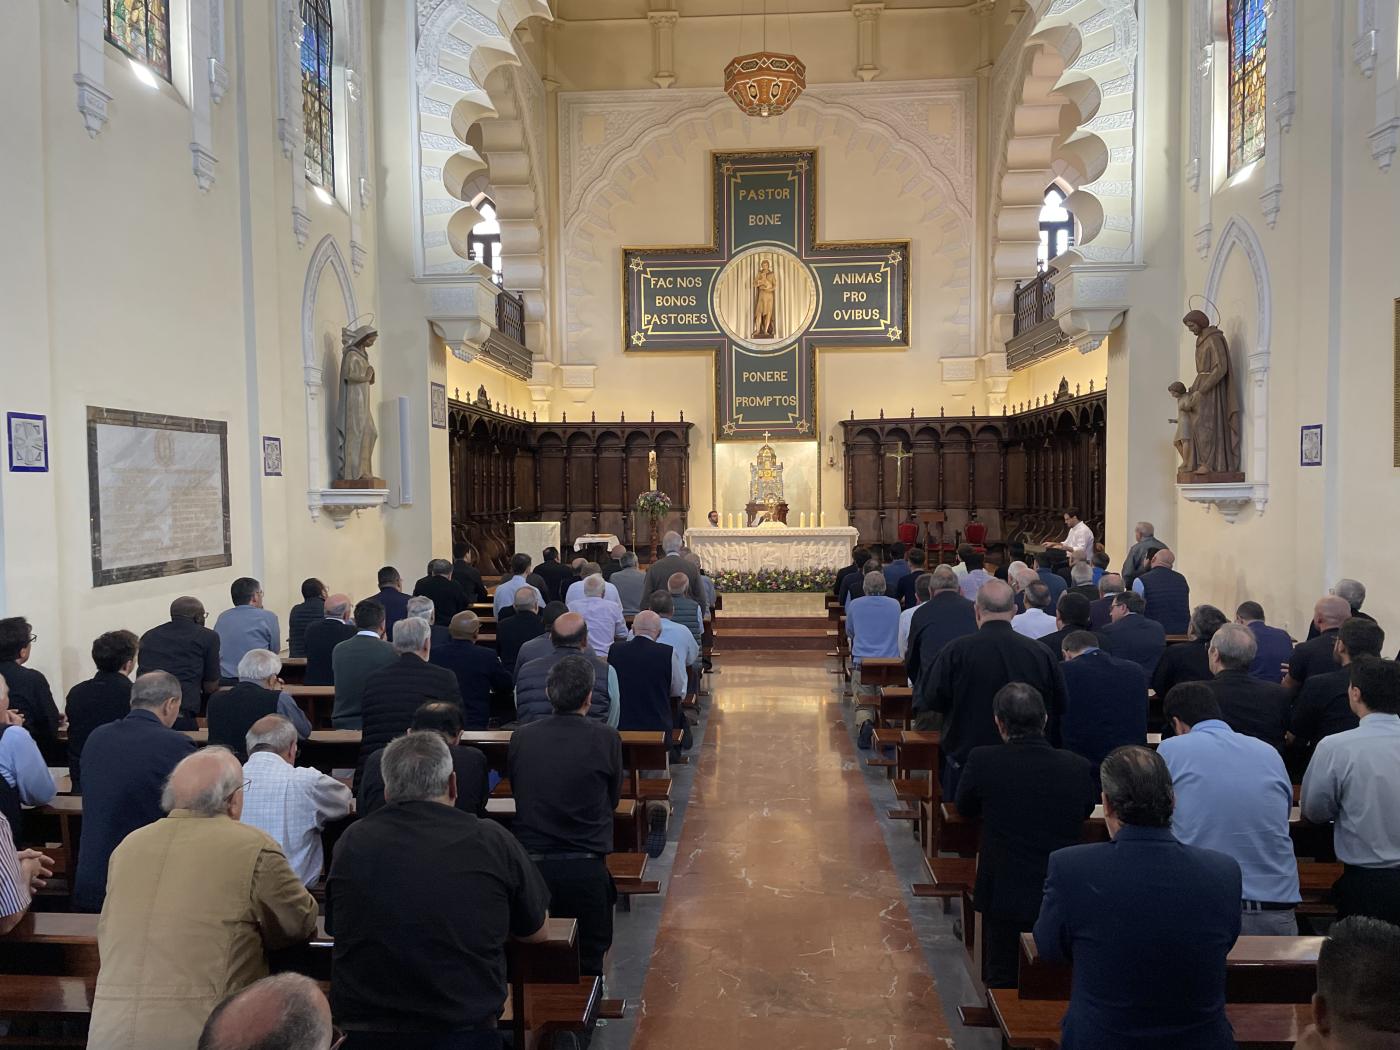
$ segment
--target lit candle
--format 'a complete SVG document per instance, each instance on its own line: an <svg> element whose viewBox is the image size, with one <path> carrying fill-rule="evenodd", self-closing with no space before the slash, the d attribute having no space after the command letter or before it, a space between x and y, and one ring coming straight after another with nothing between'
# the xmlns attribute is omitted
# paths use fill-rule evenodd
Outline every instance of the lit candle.
<svg viewBox="0 0 1400 1050"><path fill-rule="evenodd" d="M822 511L819 518L821 527L825 527L825 513L826 512Z"/></svg>

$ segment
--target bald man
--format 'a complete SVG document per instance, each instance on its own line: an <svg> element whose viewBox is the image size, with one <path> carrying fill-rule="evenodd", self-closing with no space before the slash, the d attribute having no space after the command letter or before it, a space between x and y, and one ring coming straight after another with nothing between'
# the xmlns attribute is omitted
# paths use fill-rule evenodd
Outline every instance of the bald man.
<svg viewBox="0 0 1400 1050"><path fill-rule="evenodd" d="M330 1050L335 1033L328 1002L316 982L301 974L284 973L262 979L222 1001L210 1016L199 1039L198 1050L256 1050L272 1046L296 1050Z"/></svg>
<svg viewBox="0 0 1400 1050"><path fill-rule="evenodd" d="M608 655L608 663L617 675L621 710L618 728L622 730L667 731L676 726L680 701L686 693L687 677L683 656L671 646L659 641L662 629L660 615L648 609L638 614L634 620L632 640L614 643Z"/></svg>
<svg viewBox="0 0 1400 1050"><path fill-rule="evenodd" d="M139 640L137 674L142 675L155 671L167 671L180 682L182 694L180 716L190 720L187 727L194 728L193 719L201 713L204 698L219 688L221 645L218 634L205 626L207 614L203 605L196 597L184 596L173 600L170 609L170 621L147 631Z"/></svg>
<svg viewBox="0 0 1400 1050"><path fill-rule="evenodd" d="M1319 634L1295 646L1282 684L1298 690L1310 676L1340 670L1334 651L1336 641L1341 625L1353 616L1351 605L1343 598L1332 594L1318 600L1315 605L1312 622Z"/></svg>
<svg viewBox="0 0 1400 1050"><path fill-rule="evenodd" d="M196 1044L209 1013L220 1000L268 974L266 951L308 941L316 932L317 906L279 847L265 832L239 822L243 807L244 771L230 750L210 746L182 760L170 775L161 800L168 817L131 833L112 854L106 899L97 931L102 964L95 991L88 1046L94 1050L186 1050Z"/></svg>
<svg viewBox="0 0 1400 1050"><path fill-rule="evenodd" d="M332 650L341 642L353 637L357 631L352 619L353 602L348 595L338 593L329 596L325 601L324 617L308 626L304 632L306 662L304 681L306 685L335 685Z"/></svg>
<svg viewBox="0 0 1400 1050"><path fill-rule="evenodd" d="M487 728L491 714L493 694L500 692L503 698L512 685L512 679L494 650L478 643L481 621L473 611L465 610L453 616L448 628L449 640L432 648L429 659L431 663L448 669L456 676L461 697L464 727L469 730L483 730ZM534 596L534 591L523 589L516 594L517 600L523 595Z"/></svg>
<svg viewBox="0 0 1400 1050"><path fill-rule="evenodd" d="M1030 685L1040 694L1048 714L1047 735L1053 744L1059 745L1059 720L1065 708L1065 687L1058 661L1045 645L1015 633L1010 622L1015 614L1014 592L1009 584L992 577L981 586L975 605L978 631L946 643L921 683L914 707L918 715L942 714L943 796L954 797L963 764L974 747L1001 743L993 715L993 699L1003 686L1015 681Z"/></svg>
<svg viewBox="0 0 1400 1050"><path fill-rule="evenodd" d="M591 574L574 586L582 592L568 601L568 611L581 615L587 624L590 646L598 656L606 658L610 647L616 642L627 640L628 630L620 601L614 601L604 595L608 585L600 574Z"/></svg>
<svg viewBox="0 0 1400 1050"><path fill-rule="evenodd" d="M616 729L620 713L617 673L590 648L588 624L578 612L568 611L558 616L551 625L549 634L550 650L526 661L526 646L522 650L515 677L516 718L519 723L526 724L551 716L553 711L546 688L550 672L567 656L581 654L588 658L595 671L595 685L587 717L600 720Z"/></svg>
<svg viewBox="0 0 1400 1050"><path fill-rule="evenodd" d="M1143 596L1146 603L1145 616L1161 624L1167 634L1186 634L1190 624L1190 589L1185 577L1174 569L1175 556L1171 550L1164 548L1153 555L1150 569L1132 581L1132 589Z"/></svg>

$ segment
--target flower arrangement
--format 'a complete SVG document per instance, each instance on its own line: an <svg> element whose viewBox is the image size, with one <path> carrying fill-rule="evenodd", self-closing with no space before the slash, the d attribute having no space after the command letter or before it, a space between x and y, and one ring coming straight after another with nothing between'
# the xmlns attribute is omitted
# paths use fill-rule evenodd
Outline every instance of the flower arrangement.
<svg viewBox="0 0 1400 1050"><path fill-rule="evenodd" d="M639 514L656 519L661 518L671 510L672 501L665 493L658 491L646 491L639 495L636 502L636 508Z"/></svg>
<svg viewBox="0 0 1400 1050"><path fill-rule="evenodd" d="M728 593L738 593L771 592L776 593L821 592L830 590L835 583L835 571L830 569L764 569L755 572L747 571L722 571L712 575L717 591Z"/></svg>

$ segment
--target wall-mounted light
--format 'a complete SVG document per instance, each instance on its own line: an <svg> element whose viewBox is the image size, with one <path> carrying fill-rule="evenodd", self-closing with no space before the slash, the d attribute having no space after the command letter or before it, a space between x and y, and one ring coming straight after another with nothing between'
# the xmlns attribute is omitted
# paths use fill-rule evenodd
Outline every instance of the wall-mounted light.
<svg viewBox="0 0 1400 1050"><path fill-rule="evenodd" d="M155 75L145 64L133 59L128 60L136 77L140 82L149 88L158 90L159 82Z"/></svg>
<svg viewBox="0 0 1400 1050"><path fill-rule="evenodd" d="M827 464L828 468L836 468L835 451L835 436L828 434L828 459Z"/></svg>

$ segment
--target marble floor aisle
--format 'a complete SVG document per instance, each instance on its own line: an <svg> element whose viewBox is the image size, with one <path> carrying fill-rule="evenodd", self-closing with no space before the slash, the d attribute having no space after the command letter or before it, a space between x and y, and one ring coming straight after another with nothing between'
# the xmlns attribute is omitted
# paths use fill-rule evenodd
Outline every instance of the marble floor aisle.
<svg viewBox="0 0 1400 1050"><path fill-rule="evenodd" d="M637 1013L634 1050L678 1050L689 1047L753 1047L768 1050L833 1050L862 1047L892 1050L953 1045L926 954L905 903L904 872L897 876L887 848L885 823L876 818L870 789L829 674L819 665L788 666L757 660L726 660L712 699L659 926Z"/></svg>

